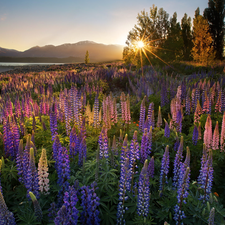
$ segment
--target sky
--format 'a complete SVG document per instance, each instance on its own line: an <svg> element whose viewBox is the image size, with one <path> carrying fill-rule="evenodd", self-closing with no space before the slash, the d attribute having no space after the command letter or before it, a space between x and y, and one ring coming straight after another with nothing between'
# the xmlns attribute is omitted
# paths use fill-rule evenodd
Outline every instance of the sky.
<svg viewBox="0 0 225 225"><path fill-rule="evenodd" d="M208 0L159 0L155 1L139 0L115 0L111 1L107 0L22 0L0 0L0 47L5 48L23 51L35 46L55 45L55 46L67 43L74 43L87 40L105 44L119 44L124 45L128 34L137 22L137 14L144 10L148 13L153 4L159 8L163 8L172 17L173 13L177 12L178 19L179 23L185 13L193 19L195 11L199 6L201 15L204 9L208 6Z"/></svg>

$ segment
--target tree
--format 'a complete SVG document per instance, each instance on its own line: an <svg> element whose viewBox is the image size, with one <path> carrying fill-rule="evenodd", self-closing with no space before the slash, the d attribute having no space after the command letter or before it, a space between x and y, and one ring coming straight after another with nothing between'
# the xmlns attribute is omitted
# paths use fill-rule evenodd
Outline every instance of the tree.
<svg viewBox="0 0 225 225"><path fill-rule="evenodd" d="M85 60L85 64L88 64L90 61L89 57L89 53L90 52L86 51Z"/></svg>
<svg viewBox="0 0 225 225"><path fill-rule="evenodd" d="M194 45L192 49L192 55L194 60L198 62L204 63L208 63L210 61L214 59L213 47L212 44L213 40L209 31L209 25L207 20L201 15L196 14L196 16L193 21L193 43Z"/></svg>
<svg viewBox="0 0 225 225"><path fill-rule="evenodd" d="M209 0L208 3L208 9L207 7L204 11L204 17L208 20L209 24L210 32L212 36L213 40L213 47L216 54L216 59L220 59L219 60L223 59L224 38L224 27L225 7L225 0Z"/></svg>
<svg viewBox="0 0 225 225"><path fill-rule="evenodd" d="M181 21L181 25L183 41L183 59L186 60L190 60L191 58L191 50L193 46L192 40L191 25L191 18L185 13Z"/></svg>
<svg viewBox="0 0 225 225"><path fill-rule="evenodd" d="M163 48L165 49L164 56L164 60L169 61L177 60L182 58L183 56L183 48L182 50L183 44L183 40L181 31L181 27L179 22L177 22L177 13L175 12L170 20L170 25L168 31L168 35L167 37Z"/></svg>
<svg viewBox="0 0 225 225"><path fill-rule="evenodd" d="M137 15L137 23L134 27L129 33L126 42L126 46L123 51L123 58L126 63L132 63L140 67L141 62L145 65L150 63L155 63L153 62L159 61L158 52L162 46L165 40L168 33L169 23L168 19L169 15L161 8L157 11L157 7L153 5L150 9L150 13L149 14L144 11ZM137 44L141 39L144 43L144 47L139 51ZM144 54L138 54L142 52Z"/></svg>

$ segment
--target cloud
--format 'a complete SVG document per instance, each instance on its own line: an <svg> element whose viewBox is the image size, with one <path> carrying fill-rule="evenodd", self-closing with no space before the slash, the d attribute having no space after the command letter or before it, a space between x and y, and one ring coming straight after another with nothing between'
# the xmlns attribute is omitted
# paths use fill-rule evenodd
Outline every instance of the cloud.
<svg viewBox="0 0 225 225"><path fill-rule="evenodd" d="M0 20L3 21L5 21L7 18L6 14L4 14L0 16Z"/></svg>

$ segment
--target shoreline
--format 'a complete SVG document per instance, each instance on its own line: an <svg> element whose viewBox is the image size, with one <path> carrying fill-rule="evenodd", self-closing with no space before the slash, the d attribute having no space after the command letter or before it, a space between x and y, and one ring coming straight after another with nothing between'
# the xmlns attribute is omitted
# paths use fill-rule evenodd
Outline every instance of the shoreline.
<svg viewBox="0 0 225 225"><path fill-rule="evenodd" d="M24 73L37 72L57 71L74 71L78 70L79 71L83 70L87 70L87 68L100 67L102 67L102 65L107 65L107 64L111 65L109 66L110 68L112 64L118 64L118 62L102 62L98 63L87 63L89 64L81 63L68 63L62 64L56 65L58 64L38 65L34 65L14 66L1 66L0 64L0 75L4 75L9 74L13 75L14 74Z"/></svg>
<svg viewBox="0 0 225 225"><path fill-rule="evenodd" d="M7 66L0 66L0 73L11 71L15 69L16 68L9 66L11 67Z"/></svg>

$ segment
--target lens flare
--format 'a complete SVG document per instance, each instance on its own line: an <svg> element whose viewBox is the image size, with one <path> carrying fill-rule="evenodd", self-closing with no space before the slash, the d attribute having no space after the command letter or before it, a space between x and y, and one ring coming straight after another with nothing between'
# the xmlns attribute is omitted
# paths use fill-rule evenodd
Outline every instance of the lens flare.
<svg viewBox="0 0 225 225"><path fill-rule="evenodd" d="M144 46L144 42L142 41L138 41L137 44L138 48L143 48Z"/></svg>

